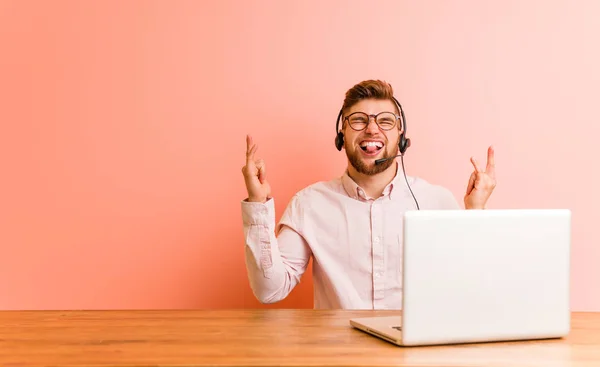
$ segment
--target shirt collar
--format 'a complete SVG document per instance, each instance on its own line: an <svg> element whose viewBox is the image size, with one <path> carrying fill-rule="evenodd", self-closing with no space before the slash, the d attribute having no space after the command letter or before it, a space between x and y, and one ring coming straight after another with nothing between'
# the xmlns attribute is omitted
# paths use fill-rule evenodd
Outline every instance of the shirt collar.
<svg viewBox="0 0 600 367"><path fill-rule="evenodd" d="M354 199L362 201L374 200L377 198L372 198L367 195L363 188L362 188L349 176L347 168L341 178L342 185L347 195ZM400 176L400 171L398 163L396 161L396 173L394 177L390 183L385 187L381 197L388 197L390 200L395 186L396 181Z"/></svg>

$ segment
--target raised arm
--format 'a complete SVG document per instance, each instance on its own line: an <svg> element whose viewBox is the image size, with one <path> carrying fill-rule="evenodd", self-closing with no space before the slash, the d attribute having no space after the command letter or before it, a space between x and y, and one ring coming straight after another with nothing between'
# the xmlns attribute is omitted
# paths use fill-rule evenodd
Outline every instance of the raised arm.
<svg viewBox="0 0 600 367"><path fill-rule="evenodd" d="M284 214L286 225L276 226L274 199L270 197L270 187L266 179L266 168L263 160L254 158L257 147L253 142L251 137L247 136L246 164L242 169L248 193L248 197L241 202L242 217L245 240L245 256L249 282L255 296L261 303L274 303L286 298L293 289L299 282L307 267L311 254L309 247L303 237L297 232L296 219L299 215L297 195L292 199Z"/></svg>

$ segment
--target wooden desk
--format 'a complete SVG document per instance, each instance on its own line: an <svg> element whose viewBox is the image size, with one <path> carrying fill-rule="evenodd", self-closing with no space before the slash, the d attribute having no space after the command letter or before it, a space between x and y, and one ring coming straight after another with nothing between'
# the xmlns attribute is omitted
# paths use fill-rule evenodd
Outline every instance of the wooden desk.
<svg viewBox="0 0 600 367"><path fill-rule="evenodd" d="M198 366L202 365L223 366L243 365L250 366L274 365L381 366L532 366L600 366L600 313L573 313L571 335L564 339L433 347L398 347L349 327L348 319L355 316L388 315L395 313L380 311L249 310L207 310L203 311L0 311L0 366Z"/></svg>

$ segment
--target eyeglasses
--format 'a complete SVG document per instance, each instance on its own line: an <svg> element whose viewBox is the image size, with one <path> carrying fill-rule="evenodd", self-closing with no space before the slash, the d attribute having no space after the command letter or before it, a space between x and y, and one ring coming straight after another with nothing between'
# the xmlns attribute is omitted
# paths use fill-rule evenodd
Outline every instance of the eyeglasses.
<svg viewBox="0 0 600 367"><path fill-rule="evenodd" d="M348 122L349 125L353 130L358 131L364 130L368 125L371 117L375 119L376 124L383 130L391 130L396 124L401 117L391 112L382 112L378 114L374 115L369 115L363 112L354 112L344 118L344 121Z"/></svg>

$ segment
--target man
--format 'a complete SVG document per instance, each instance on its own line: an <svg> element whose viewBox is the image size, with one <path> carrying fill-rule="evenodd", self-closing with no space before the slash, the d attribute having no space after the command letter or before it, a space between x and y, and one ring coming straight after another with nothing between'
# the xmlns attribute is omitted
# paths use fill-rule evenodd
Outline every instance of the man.
<svg viewBox="0 0 600 367"><path fill-rule="evenodd" d="M329 181L312 184L293 196L279 223L275 224L274 199L270 197L270 187L267 181L264 161L254 158L258 146L247 136L246 164L242 170L249 197L241 202L244 233L246 262L250 285L256 298L264 303L273 303L284 299L300 281L311 256L313 260L314 308L373 309L400 309L402 300L401 260L402 250L402 216L404 211L416 209L417 202L421 209L460 209L451 191L418 178L404 177L394 157L398 155L400 138L404 136L404 125L390 85L381 81L368 80L360 83L347 91L341 113L341 137L339 147L345 149L348 160L347 169L342 176ZM475 159L471 158L474 170L469 179L464 200L465 209L483 209L495 186L494 153L490 146L486 170L482 169ZM375 161L382 158L391 158L381 163Z"/></svg>

